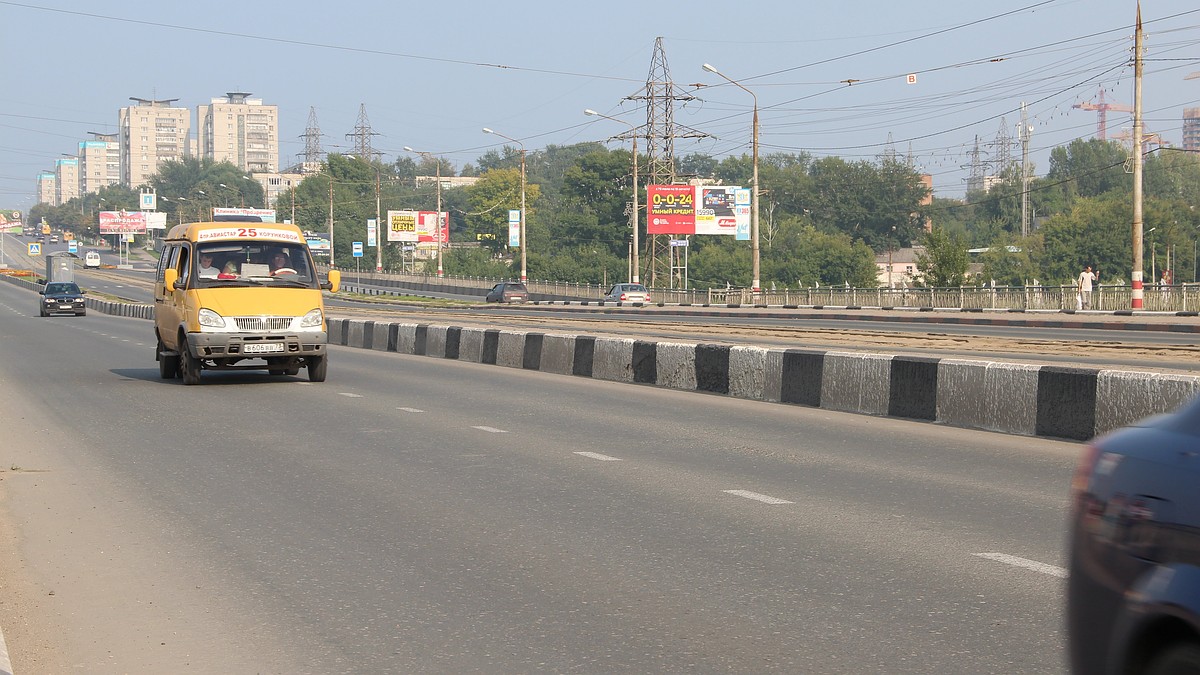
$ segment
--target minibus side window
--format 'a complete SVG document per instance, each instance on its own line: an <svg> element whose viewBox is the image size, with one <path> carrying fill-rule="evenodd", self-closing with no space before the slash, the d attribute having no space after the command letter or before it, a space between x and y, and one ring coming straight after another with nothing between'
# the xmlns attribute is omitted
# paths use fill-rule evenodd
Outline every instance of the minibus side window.
<svg viewBox="0 0 1200 675"><path fill-rule="evenodd" d="M189 264L189 248L180 245L178 259L175 267L179 273L178 278L185 286L189 278L190 265Z"/></svg>
<svg viewBox="0 0 1200 675"><path fill-rule="evenodd" d="M169 260L175 249L174 245L168 245L163 248L156 270L156 280L159 282L163 282L165 270L169 265Z"/></svg>

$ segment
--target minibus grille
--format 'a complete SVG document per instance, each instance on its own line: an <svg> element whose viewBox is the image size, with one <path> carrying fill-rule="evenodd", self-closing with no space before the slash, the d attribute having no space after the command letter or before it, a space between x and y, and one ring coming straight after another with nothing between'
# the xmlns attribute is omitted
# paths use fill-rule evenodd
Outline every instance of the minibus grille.
<svg viewBox="0 0 1200 675"><path fill-rule="evenodd" d="M250 331L277 331L289 329L293 320L293 317L235 317L236 324L239 330Z"/></svg>

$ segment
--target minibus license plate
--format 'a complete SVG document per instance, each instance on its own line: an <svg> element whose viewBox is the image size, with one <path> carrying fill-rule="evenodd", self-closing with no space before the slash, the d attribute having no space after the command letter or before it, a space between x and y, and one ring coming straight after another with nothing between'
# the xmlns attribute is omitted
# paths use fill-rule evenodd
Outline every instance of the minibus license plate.
<svg viewBox="0 0 1200 675"><path fill-rule="evenodd" d="M250 344L245 344L243 348L243 353L265 353L284 352L284 345L281 343L252 343Z"/></svg>

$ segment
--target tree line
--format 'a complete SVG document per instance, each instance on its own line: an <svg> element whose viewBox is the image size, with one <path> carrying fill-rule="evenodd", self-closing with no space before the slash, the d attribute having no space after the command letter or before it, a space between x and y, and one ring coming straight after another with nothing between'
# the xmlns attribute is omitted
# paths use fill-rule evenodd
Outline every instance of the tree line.
<svg viewBox="0 0 1200 675"><path fill-rule="evenodd" d="M916 244L927 247L918 264L927 285L1070 283L1086 264L1101 271L1103 283L1129 283L1132 254L1132 187L1128 149L1114 141L1079 140L1052 150L1047 174L1030 182L1028 197L1034 227L1028 236L1021 236L1022 189L1019 166L1001 167L999 179L987 192L968 193L965 199L928 198L920 172L901 158L887 155L873 161L779 153L759 158L761 281L765 287L876 286L875 256ZM366 241L367 220L390 209L435 210L434 181L417 181L417 176L476 176L474 185L441 190L442 207L450 216L450 247L442 254L446 274L500 278L518 276L520 261L508 244L508 210L520 207L520 151L505 146L457 169L442 157L403 158L387 163L331 153L318 172L282 192L274 205L280 220L291 219L307 231L327 231L332 200L336 260L350 261L352 241ZM597 284L626 279L631 241L632 154L595 142L530 151L526 156L527 264L529 278ZM1200 233L1200 155L1162 148L1146 154L1144 190L1145 274L1170 268L1175 282L1196 278L1196 246ZM202 219L210 206L264 206L261 186L232 165L189 158L164 164L150 182L170 223ZM688 244L687 269L690 287L745 287L751 283L751 243L724 236L694 236ZM44 218L53 226L95 236L98 210L138 209L138 191L114 185L55 207L40 203L29 213L32 223ZM722 158L695 153L676 159L678 176L749 187L753 166L748 156ZM662 287L670 284L665 242L646 237L644 210L640 221L641 279ZM383 247L382 261L389 270L401 266L403 252L394 244ZM989 249L977 257L978 273L968 278L969 249ZM644 183L637 202L645 209Z"/></svg>

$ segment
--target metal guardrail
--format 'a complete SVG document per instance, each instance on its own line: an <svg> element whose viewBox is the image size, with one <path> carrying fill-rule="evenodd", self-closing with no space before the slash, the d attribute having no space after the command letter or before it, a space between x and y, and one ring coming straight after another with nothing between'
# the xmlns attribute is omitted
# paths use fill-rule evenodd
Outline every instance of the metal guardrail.
<svg viewBox="0 0 1200 675"><path fill-rule="evenodd" d="M1058 286L914 288L855 288L833 287L806 289L762 290L756 293L746 288L678 289L650 288L652 302L668 304L764 306L933 308L1025 311L1038 310L1057 311L1078 309L1075 285ZM360 279L367 284L482 296L496 283L505 279L427 275L390 272L358 272L343 269L343 278L347 283ZM1186 283L1170 286L1144 288L1142 311L1171 312L1200 312L1200 283ZM532 300L599 301L610 286L530 280L526 282ZM1128 286L1098 285L1093 292L1090 309L1100 311L1123 311L1131 308L1132 292Z"/></svg>

